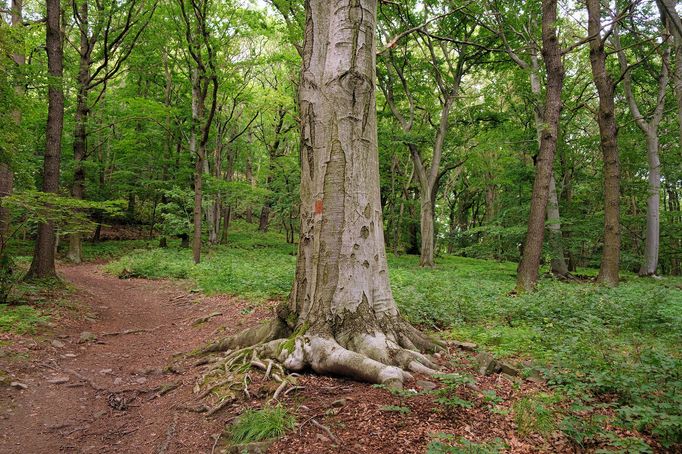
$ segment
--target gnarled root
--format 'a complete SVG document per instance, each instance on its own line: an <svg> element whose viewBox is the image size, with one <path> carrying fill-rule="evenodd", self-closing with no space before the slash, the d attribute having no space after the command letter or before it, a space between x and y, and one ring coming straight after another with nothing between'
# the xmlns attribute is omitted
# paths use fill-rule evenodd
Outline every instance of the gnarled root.
<svg viewBox="0 0 682 454"><path fill-rule="evenodd" d="M197 386L197 395L204 387L201 398L214 394L221 400L241 392L250 397L248 371L253 368L262 371L266 380L270 379L278 383L273 399L286 394L293 389L297 389L295 375L286 372L298 372L310 369L319 374L344 376L361 381L399 387L415 373L431 375L438 372L438 366L420 351L431 352L439 349L440 345L401 319L389 324L387 334L378 330L373 333L339 331L335 336L322 334L323 330L309 329L306 322L294 331L287 317L278 310L278 316L268 322L246 330L232 337L210 345L203 349L203 353L226 351L223 358L208 365L208 369Z"/></svg>
<svg viewBox="0 0 682 454"><path fill-rule="evenodd" d="M273 340L288 337L291 333L291 329L279 316L264 323L245 330L238 334L208 345L202 349L198 351L199 355L203 354L228 351L233 349L246 347L266 343Z"/></svg>

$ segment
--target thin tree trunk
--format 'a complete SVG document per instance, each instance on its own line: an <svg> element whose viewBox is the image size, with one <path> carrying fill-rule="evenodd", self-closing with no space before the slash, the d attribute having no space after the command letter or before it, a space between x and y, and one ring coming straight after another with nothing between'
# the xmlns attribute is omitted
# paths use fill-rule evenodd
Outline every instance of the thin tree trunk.
<svg viewBox="0 0 682 454"><path fill-rule="evenodd" d="M547 72L547 83L545 105L543 119L544 126L536 166L536 175L534 183L526 238L524 242L522 258L517 271L517 291L528 291L533 290L537 282L545 230L545 219L554 159L558 137L559 121L561 109L561 94L563 82L563 68L561 60L561 52L556 31L557 11L557 0L542 0L542 38L543 46L542 50L543 58Z"/></svg>
<svg viewBox="0 0 682 454"><path fill-rule="evenodd" d="M568 266L564 257L562 241L562 235L559 210L559 205L555 179L552 171L550 176L550 180L547 209L548 232L550 236L550 246L553 253L551 260L551 270L552 274L560 276L567 276L569 273Z"/></svg>
<svg viewBox="0 0 682 454"><path fill-rule="evenodd" d="M208 238L209 244L214 245L218 242L219 216L217 212L217 205L219 202L219 197L216 193L212 198L210 206L206 211L206 221L209 227ZM210 166L207 158L203 158L202 168L203 174L210 175ZM218 223L218 227L216 227L216 220Z"/></svg>
<svg viewBox="0 0 682 454"><path fill-rule="evenodd" d="M57 193L59 189L59 178L64 109L64 98L62 81L63 71L63 52L60 17L60 0L46 0L47 10L46 33L46 46L48 61L48 114L46 132L46 145L43 168L43 180L42 191L50 193ZM33 258L26 279L56 277L55 258L56 235L54 222L39 223Z"/></svg>
<svg viewBox="0 0 682 454"><path fill-rule="evenodd" d="M660 236L660 190L661 180L659 151L658 153L659 142L657 133L647 135L647 158L649 170L648 181L648 190L646 220L646 230L644 256L644 260L639 271L639 276L650 276L655 275L658 263Z"/></svg>
<svg viewBox="0 0 682 454"><path fill-rule="evenodd" d="M434 215L433 194L427 189L423 188L420 192L420 230L421 234L420 267L434 267L435 264L434 259Z"/></svg>
<svg viewBox="0 0 682 454"><path fill-rule="evenodd" d="M630 111L638 127L645 135L646 139L648 168L649 172L648 179L648 188L645 245L643 262L639 271L639 276L649 276L654 275L658 266L658 262L660 235L660 192L661 180L658 129L664 113L665 99L669 78L668 66L669 66L670 49L666 46L663 51L661 69L659 78L657 102L653 113L649 122L644 118L634 96L630 71L625 53L620 44L618 29L614 34L614 42L618 48L618 58L623 75L624 89ZM664 18L666 13L662 9L661 13Z"/></svg>
<svg viewBox="0 0 682 454"><path fill-rule="evenodd" d="M620 247L620 165L617 141L617 129L615 113L614 92L615 87L612 79L606 69L606 54L602 37L600 0L586 0L588 13L588 35L594 37L590 42L590 59L594 83L597 89L599 100L598 122L600 131L600 141L604 164L604 238L600 269L597 280L608 285L617 285L619 281Z"/></svg>
<svg viewBox="0 0 682 454"><path fill-rule="evenodd" d="M90 63L90 45L88 37L88 1L84 1L79 5L80 27L80 38L78 88L76 104L73 150L74 154L74 174L71 194L73 198L80 200L84 199L85 185L85 171L83 163L87 156L87 120L89 111L88 106L88 85L90 81L89 67ZM74 263L82 263L82 237L80 232L75 232L69 235L69 249L67 255L68 260Z"/></svg>
<svg viewBox="0 0 682 454"><path fill-rule="evenodd" d="M253 167L252 158L250 154L246 157L246 164L245 171L246 181L253 187L255 187L255 180L253 174ZM250 205L246 207L245 218L247 223L252 224L253 222L253 209ZM252 143L251 135L249 135L249 143Z"/></svg>
<svg viewBox="0 0 682 454"><path fill-rule="evenodd" d="M199 264L201 257L202 212L202 192L204 164L203 163L204 157L197 145L197 127L200 120L202 108L201 92L198 79L198 71L194 70L192 78L192 127L189 147L190 155L194 157L195 161L194 180L194 196L193 219L193 227L194 229L192 247L194 264Z"/></svg>

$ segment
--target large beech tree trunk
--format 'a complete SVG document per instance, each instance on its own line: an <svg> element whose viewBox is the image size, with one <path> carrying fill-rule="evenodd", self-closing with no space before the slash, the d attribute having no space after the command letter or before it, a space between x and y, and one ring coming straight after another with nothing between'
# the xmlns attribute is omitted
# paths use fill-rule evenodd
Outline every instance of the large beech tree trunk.
<svg viewBox="0 0 682 454"><path fill-rule="evenodd" d="M588 35L594 37L590 42L590 59L594 82L598 92L599 100L598 122L600 131L600 141L604 164L604 202L605 206L604 223L604 238L600 269L597 281L610 285L617 285L619 280L620 246L620 166L617 139L617 129L615 113L614 92L615 87L612 79L606 69L606 60L607 56L604 47L604 42L600 34L602 30L601 23L601 8L599 0L586 0L588 13Z"/></svg>
<svg viewBox="0 0 682 454"><path fill-rule="evenodd" d="M301 232L295 281L289 303L279 309L279 319L267 326L260 326L222 343L223 349L261 341L278 347L275 354L289 370L298 371L308 367L319 373L341 375L369 382L400 386L409 373L405 371L434 372L434 363L417 351L435 347L434 343L401 319L390 289L384 242L380 195L375 96L375 28L377 0L307 0L306 5L306 25L299 99L302 124L301 153ZM294 333L293 346L281 338Z"/></svg>
<svg viewBox="0 0 682 454"><path fill-rule="evenodd" d="M46 43L49 82L48 87L48 113L46 133L46 147L44 157L42 190L46 192L57 193L59 188L59 178L64 109L64 98L62 82L63 70L63 50L60 25L60 0L47 0ZM55 248L56 236L54 222L39 223L32 262L26 277L31 278L43 278L56 276L55 263Z"/></svg>
<svg viewBox="0 0 682 454"><path fill-rule="evenodd" d="M554 157L556 149L561 108L561 95L563 80L563 68L561 60L561 52L556 31L557 11L557 0L542 0L542 37L543 45L542 52L547 72L547 84L545 106L543 117L544 121L536 167L536 175L533 188L527 233L523 249L523 255L517 271L517 291L523 291L533 290L537 282L545 230L545 218L552 177Z"/></svg>

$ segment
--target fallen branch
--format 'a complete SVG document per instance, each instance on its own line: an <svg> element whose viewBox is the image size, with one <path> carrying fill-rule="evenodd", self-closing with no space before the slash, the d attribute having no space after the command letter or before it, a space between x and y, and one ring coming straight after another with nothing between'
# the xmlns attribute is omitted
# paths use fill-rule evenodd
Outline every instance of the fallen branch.
<svg viewBox="0 0 682 454"><path fill-rule="evenodd" d="M165 454L171 442L176 430L176 426L178 421L178 416L179 415L175 414L173 422L169 427L166 432L166 436L163 443L156 452L158 454Z"/></svg>
<svg viewBox="0 0 682 454"><path fill-rule="evenodd" d="M311 423L320 429L326 432L330 439L336 443L337 445L340 444L338 438L334 436L330 429L317 421L317 420L313 419L312 418Z"/></svg>
<svg viewBox="0 0 682 454"><path fill-rule="evenodd" d="M152 332L161 328L164 325L160 325L156 327L151 329L146 329L138 328L125 330L123 331L107 333L103 333L102 336L115 336L124 335L135 334L145 332Z"/></svg>

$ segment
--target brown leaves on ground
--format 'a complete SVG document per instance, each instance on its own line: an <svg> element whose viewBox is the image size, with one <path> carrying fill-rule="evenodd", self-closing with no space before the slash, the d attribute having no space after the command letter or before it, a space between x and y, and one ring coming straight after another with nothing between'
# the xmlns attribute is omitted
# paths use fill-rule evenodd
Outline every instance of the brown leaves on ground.
<svg viewBox="0 0 682 454"><path fill-rule="evenodd" d="M4 352L13 353L0 356L0 369L28 388L0 385L0 452L9 454L73 452L92 453L200 453L221 452L223 443L216 444L216 437L245 409L262 407L273 391L271 382L262 382L262 373L253 371L249 400L240 395L209 418L196 411L216 404L209 395L202 402L192 390L202 372L195 359L179 355L270 317L274 304L255 305L227 296L207 297L192 293L178 284L165 281L124 280L102 273L95 264L61 268L61 275L78 289L72 298L80 304L61 315L52 330L39 336L5 336ZM439 396L426 392L413 381L398 395L381 388L337 378L304 375L297 380L300 388L279 399L297 419L297 427L269 448L269 453L423 453L438 433L479 443L502 438L510 452L575 452L575 448L561 435L519 437L511 410L514 401L543 390L543 385L524 381L515 383L497 374L485 377L475 374L469 364L473 353L454 350L438 359L449 370L473 375L476 383L457 388L457 396L472 403L471 408L449 407L435 402ZM84 331L95 333L97 341L79 344L79 336ZM434 378L416 377L437 384L440 390L444 385ZM495 403L483 394L484 390L495 392Z"/></svg>

